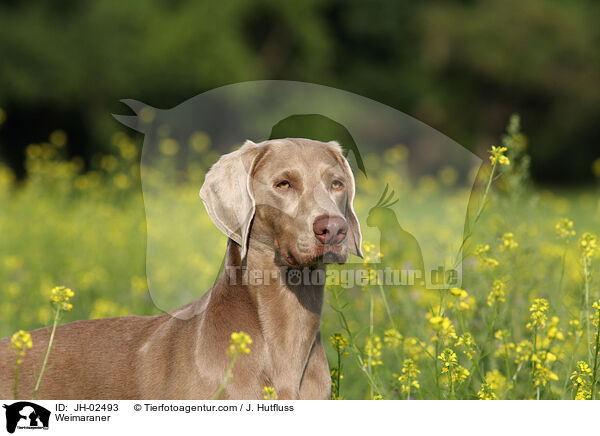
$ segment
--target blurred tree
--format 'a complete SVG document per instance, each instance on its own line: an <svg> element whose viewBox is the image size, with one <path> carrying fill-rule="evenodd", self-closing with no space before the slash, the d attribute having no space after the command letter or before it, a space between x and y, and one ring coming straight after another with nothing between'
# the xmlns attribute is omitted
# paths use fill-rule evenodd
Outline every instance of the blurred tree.
<svg viewBox="0 0 600 436"><path fill-rule="evenodd" d="M597 126L600 115L600 52L597 45L600 40L600 3L586 0L563 1L553 0L506 1L481 0L477 1L437 3L428 4L419 12L422 26L422 58L426 66L425 70L437 80L437 86L432 90L434 113L444 113L438 123L443 131L466 138L470 130L481 147L491 133L494 137L512 110L521 113L524 127L531 139L532 173L538 179L561 182L568 180L577 181L591 178L590 162L599 155L600 131Z"/></svg>
<svg viewBox="0 0 600 436"><path fill-rule="evenodd" d="M509 0L502 2L475 0L417 2L406 0L339 0L283 2L272 0L214 2L183 0L98 0L90 3L71 0L0 0L0 103L8 118L0 130L0 153L18 168L26 144L45 140L51 131L60 127L70 135L69 153L87 158L107 147L109 134L119 128L109 113L126 111L118 102L120 98L135 98L157 107L171 107L205 90L235 82L260 79L301 80L333 86L373 98L411 114L472 149L483 151L502 131L511 112L521 113L524 128L529 134L533 177L540 181L579 181L591 178L590 162L598 157L600 103L600 51L596 50L600 36L600 3L588 0Z"/></svg>

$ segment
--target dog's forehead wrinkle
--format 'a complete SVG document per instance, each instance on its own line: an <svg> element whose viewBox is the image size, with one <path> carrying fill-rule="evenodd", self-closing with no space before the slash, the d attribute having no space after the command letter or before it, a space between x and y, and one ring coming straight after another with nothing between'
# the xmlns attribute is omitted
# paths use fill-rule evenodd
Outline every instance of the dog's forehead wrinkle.
<svg viewBox="0 0 600 436"><path fill-rule="evenodd" d="M261 179L263 184L271 184L274 177L286 177L286 173L300 178L304 186L310 191L318 184L323 182L332 172L340 175L344 173L334 158L323 143L312 141L308 142L292 140L285 141L275 140L270 145L269 158L261 160L257 166L255 173Z"/></svg>

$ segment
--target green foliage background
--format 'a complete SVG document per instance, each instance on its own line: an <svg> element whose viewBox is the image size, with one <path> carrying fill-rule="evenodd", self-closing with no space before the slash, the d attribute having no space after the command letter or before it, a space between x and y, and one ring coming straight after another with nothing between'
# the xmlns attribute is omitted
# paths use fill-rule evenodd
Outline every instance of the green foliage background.
<svg viewBox="0 0 600 436"><path fill-rule="evenodd" d="M481 154L500 133L510 113L519 112L532 139L533 177L543 182L579 182L592 180L591 162L598 157L598 140L600 53L598 49L600 4L587 0L560 1L556 0L467 0L416 2L408 0L344 1L339 0L282 2L273 0L216 2L181 0L103 0L85 3L72 0L34 0L26 2L0 1L0 106L6 110L7 120L0 134L0 153L23 175L24 149L29 143L43 141L53 129L62 128L70 135L69 154L83 156L88 165L94 153L107 149L108 138L118 128L109 113L127 111L117 102L122 98L135 98L156 107L171 107L201 92L225 84L258 79L297 80L329 85L372 98L412 115Z"/></svg>

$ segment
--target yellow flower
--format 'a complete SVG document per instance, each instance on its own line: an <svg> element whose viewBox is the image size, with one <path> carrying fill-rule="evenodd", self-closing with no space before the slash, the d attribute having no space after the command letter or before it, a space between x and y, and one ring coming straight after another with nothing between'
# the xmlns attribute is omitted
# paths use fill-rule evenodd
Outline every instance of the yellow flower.
<svg viewBox="0 0 600 436"><path fill-rule="evenodd" d="M194 152L201 153L208 149L211 143L211 139L209 135L204 132L200 131L196 131L190 136L189 140L189 144Z"/></svg>
<svg viewBox="0 0 600 436"><path fill-rule="evenodd" d="M266 400L277 400L278 398L274 388L270 386L267 386L263 387L263 398Z"/></svg>
<svg viewBox="0 0 600 436"><path fill-rule="evenodd" d="M552 362L544 361L540 362L538 358L535 364L535 368L533 376L534 382L534 386L545 386L551 381L557 381L558 377L555 373L550 370L549 364Z"/></svg>
<svg viewBox="0 0 600 436"><path fill-rule="evenodd" d="M566 218L562 218L555 226L556 234L567 243L571 242L570 241L571 237L575 236L576 233L573 227L573 221Z"/></svg>
<svg viewBox="0 0 600 436"><path fill-rule="evenodd" d="M417 367L412 359L405 359L403 363L402 372L401 376L397 376L397 379L400 383L400 391L410 396L411 389L419 389L420 385L417 379L418 376L421 372Z"/></svg>
<svg viewBox="0 0 600 436"><path fill-rule="evenodd" d="M244 332L240 331L241 332L234 332L231 334L230 345L228 352L231 355L238 355L239 353L246 354L250 354L250 345L252 344L252 340L250 336Z"/></svg>
<svg viewBox="0 0 600 436"><path fill-rule="evenodd" d="M529 361L533 350L533 346L531 342L526 340L522 340L516 347L515 352L516 354L515 363L518 364Z"/></svg>
<svg viewBox="0 0 600 436"><path fill-rule="evenodd" d="M468 295L466 291L462 289L454 287L450 289L450 293L455 296L459 296L459 297Z"/></svg>
<svg viewBox="0 0 600 436"><path fill-rule="evenodd" d="M156 114L154 109L148 106L144 106L139 112L139 119L145 123L151 123L155 118Z"/></svg>
<svg viewBox="0 0 600 436"><path fill-rule="evenodd" d="M485 382L483 382L480 390L477 394L478 398L481 400L496 400L497 396L493 391L489 384Z"/></svg>
<svg viewBox="0 0 600 436"><path fill-rule="evenodd" d="M330 374L332 381L332 383L335 384L335 382L337 379L339 370L337 370L339 369L334 367L330 370ZM344 379L344 375L343 374L339 374L339 378L340 380Z"/></svg>
<svg viewBox="0 0 600 436"><path fill-rule="evenodd" d="M446 348L437 358L442 361L442 365L441 374L448 374L452 382L463 382L469 376L470 372L459 364L456 353L450 348Z"/></svg>
<svg viewBox="0 0 600 436"><path fill-rule="evenodd" d="M470 333L466 332L458 338L455 344L456 347L462 347L464 353L468 358L472 360L474 355L477 351L477 347L475 341Z"/></svg>
<svg viewBox="0 0 600 436"><path fill-rule="evenodd" d="M548 326L547 335L549 340L564 340L564 335L562 331L560 330L559 325L559 321L560 321L559 317L555 316L553 316Z"/></svg>
<svg viewBox="0 0 600 436"><path fill-rule="evenodd" d="M474 297L470 297L467 291L463 289L459 288L451 288L450 292L453 296L457 297L456 301L448 301L448 307L452 308L457 307L461 312L467 310L471 308L475 301Z"/></svg>
<svg viewBox="0 0 600 436"><path fill-rule="evenodd" d="M101 158L100 163L101 168L108 172L111 172L115 170L118 164L118 161L114 156L110 155L106 155Z"/></svg>
<svg viewBox="0 0 600 436"><path fill-rule="evenodd" d="M344 375L340 373L338 368L334 367L330 370L331 385L332 399L336 399L339 400L343 398L337 396L337 389L338 373L339 375L339 379L340 381L344 379Z"/></svg>
<svg viewBox="0 0 600 436"><path fill-rule="evenodd" d="M569 327L568 334L567 332L568 337L577 337L582 335L583 334L583 330L582 330L580 321L577 319L572 319L570 320L569 321Z"/></svg>
<svg viewBox="0 0 600 436"><path fill-rule="evenodd" d="M499 264L498 261L488 256L488 253L490 249L489 243L485 245L478 245L475 249L475 255L479 258L480 264L490 267L492 269L496 268Z"/></svg>
<svg viewBox="0 0 600 436"><path fill-rule="evenodd" d="M495 302L496 304L505 302L505 295L506 285L502 280L496 279L493 283L492 290L488 296L488 306L492 306Z"/></svg>
<svg viewBox="0 0 600 436"><path fill-rule="evenodd" d="M449 318L442 316L432 316L431 314L427 314L428 319L429 317L429 322L432 326L436 334L431 338L431 342L436 342L439 340L444 341L447 339L456 339L457 337L454 326Z"/></svg>
<svg viewBox="0 0 600 436"><path fill-rule="evenodd" d="M165 138L160 142L159 147L162 154L169 156L173 156L177 154L179 150L179 143L175 140L171 138Z"/></svg>
<svg viewBox="0 0 600 436"><path fill-rule="evenodd" d="M11 338L11 342L10 347L13 349L17 356L17 364L21 364L25 355L27 349L31 349L33 346L33 342L30 334L23 330L19 330L19 331L13 334Z"/></svg>
<svg viewBox="0 0 600 436"><path fill-rule="evenodd" d="M516 345L510 341L510 332L505 329L496 331L495 336L499 343L495 352L495 355L500 358L507 359L512 359L515 351Z"/></svg>
<svg viewBox="0 0 600 436"><path fill-rule="evenodd" d="M490 151L490 159L492 163L493 164L500 163L498 164L505 165L509 165L510 163L510 159L503 154L507 151L507 148L502 146L500 147L492 146Z"/></svg>
<svg viewBox="0 0 600 436"><path fill-rule="evenodd" d="M597 240L596 236L590 233L586 232L582 236L579 241L579 245L584 261L588 266L597 248Z"/></svg>
<svg viewBox="0 0 600 436"><path fill-rule="evenodd" d="M591 391L586 389L578 389L576 393L575 400L586 400L591 398Z"/></svg>
<svg viewBox="0 0 600 436"><path fill-rule="evenodd" d="M89 317L91 319L98 319L116 316L124 316L128 314L129 310L125 307L120 306L119 304L111 300L100 298L94 301Z"/></svg>
<svg viewBox="0 0 600 436"><path fill-rule="evenodd" d="M389 329L384 332L384 342L388 348L398 348L400 345L403 338L402 334L400 334L397 330L393 329Z"/></svg>
<svg viewBox="0 0 600 436"><path fill-rule="evenodd" d="M113 182L115 186L119 189L123 190L128 189L131 185L131 183L129 177L125 174L121 173L117 173L113 178Z"/></svg>
<svg viewBox="0 0 600 436"><path fill-rule="evenodd" d="M509 333L510 334L508 330L504 329L505 330L497 330L495 334L494 333L495 338L503 342L504 342L508 341L509 337Z"/></svg>
<svg viewBox="0 0 600 436"><path fill-rule="evenodd" d="M380 337L376 335L368 338L365 348L365 353L367 357L370 361L371 366L383 365L381 358L381 353L382 345ZM367 366L368 362L365 362L364 366Z"/></svg>
<svg viewBox="0 0 600 436"><path fill-rule="evenodd" d="M417 338L413 337L405 337L403 345L405 354L409 356L415 361L419 359L423 353L423 349L425 348L425 344Z"/></svg>
<svg viewBox="0 0 600 436"><path fill-rule="evenodd" d="M594 310L594 313L590 315L591 321L592 319L592 323L595 327L599 327L600 323L600 300L597 301L592 303L592 306Z"/></svg>
<svg viewBox="0 0 600 436"><path fill-rule="evenodd" d="M591 399L591 385L592 371L587 363L582 361L578 361L576 365L576 369L571 375L570 379L575 388L576 392L575 397L576 400L582 400Z"/></svg>
<svg viewBox="0 0 600 436"><path fill-rule="evenodd" d="M146 277L134 276L131 279L131 290L132 292L136 297L141 295L145 293L148 289L148 283Z"/></svg>
<svg viewBox="0 0 600 436"><path fill-rule="evenodd" d="M485 378L486 382L492 390L497 391L501 390L505 387L506 383L506 378L499 370L495 369L486 373Z"/></svg>
<svg viewBox="0 0 600 436"><path fill-rule="evenodd" d="M336 351L342 352L345 348L345 347L349 345L348 340L339 333L335 333L335 334L329 337L329 339L333 346Z"/></svg>
<svg viewBox="0 0 600 436"><path fill-rule="evenodd" d="M516 248L519 244L514 240L514 236L513 233L504 233L501 239L502 241L502 245L500 246L500 250L504 252L504 251L509 250Z"/></svg>
<svg viewBox="0 0 600 436"><path fill-rule="evenodd" d="M547 319L547 312L549 307L547 299L540 298L542 299L535 299L533 303L530 308L530 322L525 326L529 329L536 329L540 330L545 328Z"/></svg>
<svg viewBox="0 0 600 436"><path fill-rule="evenodd" d="M72 290L63 286L59 286L52 289L50 301L58 310L69 311L74 307L69 303L70 299L75 295Z"/></svg>
<svg viewBox="0 0 600 436"><path fill-rule="evenodd" d="M383 254L380 252L375 252L375 244L368 242L363 242L363 252L364 256L363 263L365 265L372 263L377 263L383 258Z"/></svg>

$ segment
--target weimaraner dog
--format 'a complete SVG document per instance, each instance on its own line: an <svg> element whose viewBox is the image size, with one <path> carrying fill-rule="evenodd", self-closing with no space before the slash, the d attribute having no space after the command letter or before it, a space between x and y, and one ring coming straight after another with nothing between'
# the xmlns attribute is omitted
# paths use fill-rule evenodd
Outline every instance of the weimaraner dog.
<svg viewBox="0 0 600 436"><path fill-rule="evenodd" d="M252 337L251 353L240 357L220 399L262 399L263 386L272 386L280 399L328 399L330 395L330 373L320 333L320 324L324 287L322 280L297 280L299 271L324 272L326 263L344 263L349 252L362 257L359 222L353 210L354 186L353 174L337 143L291 138L255 143L248 141L238 150L222 156L207 174L200 195L211 219L229 238L223 268L214 286L199 299L170 314L144 317L135 316L107 319L78 321L59 326L37 399L212 399L225 377L230 357L227 353L231 332L244 331ZM49 337L49 328L32 331L34 347L28 352L20 369L19 396L30 399ZM15 357L9 350L9 339L0 341L0 398L12 398ZM289 277L296 272L293 284Z"/></svg>

